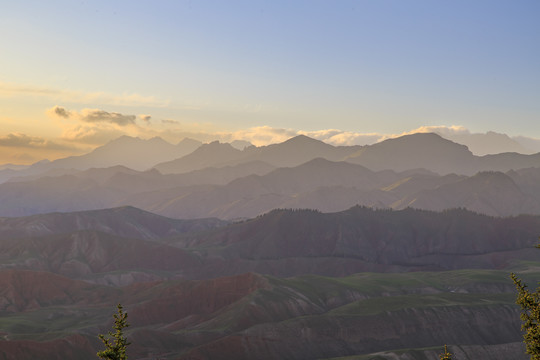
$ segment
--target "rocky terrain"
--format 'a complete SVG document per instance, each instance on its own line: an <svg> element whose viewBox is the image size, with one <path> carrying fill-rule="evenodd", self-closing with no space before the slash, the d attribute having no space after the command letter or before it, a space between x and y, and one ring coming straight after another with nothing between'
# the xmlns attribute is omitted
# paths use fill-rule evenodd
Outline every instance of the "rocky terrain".
<svg viewBox="0 0 540 360"><path fill-rule="evenodd" d="M505 271L469 270L440 273L375 274L365 273L343 278L330 278L307 276L282 279L252 274L197 281L180 280L139 283L121 287L94 285L44 272L10 270L0 272L2 305L0 323L4 335L0 343L0 355L7 359L56 359L61 354L68 356L77 352L77 358L90 359L97 350L96 333L105 332L110 325L110 316L116 302L121 302L129 315L128 337L133 344L129 348L129 358L194 359L271 359L282 358L297 359L328 358L397 350L402 348L439 346L444 343L460 344L460 350L468 356L477 353L479 348L488 349L494 347L509 358L526 359L513 352L520 347L514 344L503 349L501 345L520 342L519 313L513 302L513 287ZM526 274L527 281L539 275L537 271Z"/></svg>

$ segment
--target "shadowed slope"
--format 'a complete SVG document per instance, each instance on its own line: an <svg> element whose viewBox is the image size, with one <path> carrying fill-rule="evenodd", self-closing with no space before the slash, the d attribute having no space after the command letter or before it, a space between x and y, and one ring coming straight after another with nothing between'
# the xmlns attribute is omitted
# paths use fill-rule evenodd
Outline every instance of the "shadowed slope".
<svg viewBox="0 0 540 360"><path fill-rule="evenodd" d="M215 219L181 220L164 217L129 206L117 208L65 213L52 213L15 218L0 218L0 234L3 238L12 237L28 237L67 233L82 230L95 230L121 236L151 240L155 240L170 236L178 235L182 233L204 230L225 225L226 222Z"/></svg>

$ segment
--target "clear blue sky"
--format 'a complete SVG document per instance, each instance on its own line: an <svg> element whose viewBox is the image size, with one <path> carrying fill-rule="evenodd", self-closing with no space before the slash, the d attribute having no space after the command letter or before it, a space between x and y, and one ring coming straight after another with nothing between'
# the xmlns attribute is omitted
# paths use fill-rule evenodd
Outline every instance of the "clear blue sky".
<svg viewBox="0 0 540 360"><path fill-rule="evenodd" d="M540 136L540 1L459 1L385 1L92 1L5 1L0 12L0 136L12 133L46 137L52 141L76 141L75 131L109 131L110 137L128 128L106 128L105 121L85 122L82 109L97 109L127 115L147 114L153 119L145 124L137 117L138 129L125 132L134 135L143 128L154 134L178 131L195 132L232 132L255 127L283 128L310 131L337 129L350 132L396 134L426 125L461 125L473 132L495 131L515 135ZM55 119L46 113L55 105L72 112L69 118ZM94 134L94 143L107 138ZM90 139L80 135L81 143Z"/></svg>

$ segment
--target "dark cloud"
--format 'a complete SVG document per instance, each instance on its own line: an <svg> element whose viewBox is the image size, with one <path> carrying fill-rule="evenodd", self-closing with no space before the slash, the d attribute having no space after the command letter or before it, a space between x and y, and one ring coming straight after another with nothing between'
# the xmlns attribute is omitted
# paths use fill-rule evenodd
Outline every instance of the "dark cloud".
<svg viewBox="0 0 540 360"><path fill-rule="evenodd" d="M136 115L124 115L120 113L112 112L108 112L103 110L95 109L83 109L79 115L81 121L92 123L97 123L101 122L110 123L122 126L125 126L131 124L135 124Z"/></svg>
<svg viewBox="0 0 540 360"><path fill-rule="evenodd" d="M56 115L60 117L67 118L68 118L71 116L71 112L70 112L64 108L59 106L56 106L51 109L54 113Z"/></svg>
<svg viewBox="0 0 540 360"><path fill-rule="evenodd" d="M63 107L57 105L47 110L47 114L52 117L54 117L69 118L74 114Z"/></svg>
<svg viewBox="0 0 540 360"><path fill-rule="evenodd" d="M124 126L132 124L135 124L136 116L134 115L125 115L120 113L107 111L98 109L84 109L80 112L70 111L60 106L57 105L52 108L47 110L47 113L52 117L71 118L75 118L81 121L89 123L106 123L115 124L120 126ZM143 115L148 117L148 121L150 119L150 115Z"/></svg>

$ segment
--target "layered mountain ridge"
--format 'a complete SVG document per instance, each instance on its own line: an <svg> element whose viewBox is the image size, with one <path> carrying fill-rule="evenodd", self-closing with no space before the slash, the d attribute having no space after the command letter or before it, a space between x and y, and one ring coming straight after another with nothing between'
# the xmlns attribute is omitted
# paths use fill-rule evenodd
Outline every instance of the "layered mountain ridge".
<svg viewBox="0 0 540 360"><path fill-rule="evenodd" d="M540 155L503 154L476 156L468 148L433 134L414 134L368 146L336 147L302 135L280 144L259 147L234 144L185 142L174 146L159 139L120 138L86 155L37 164L26 169L9 167L0 171L0 178L10 180L0 185L0 358L21 360L70 358L93 359L101 345L96 334L109 331L115 304L122 303L129 314L129 358L140 359L383 359L436 360L444 343L459 357L486 360L526 359L521 339L519 313L509 272L516 272L530 285L538 280L540 264L536 246L540 232Z"/></svg>
<svg viewBox="0 0 540 360"><path fill-rule="evenodd" d="M19 178L0 185L0 216L23 216L42 213L79 211L124 206L133 206L168 217L188 219L215 217L228 220L255 217L277 208L309 208L326 212L341 211L356 205L384 208L401 209L408 207L440 211L459 207L494 216L506 216L524 214L540 214L540 167L511 170L505 173L498 171L483 171L471 176L452 174L442 176L424 169L415 169L398 172L390 170L373 171L364 166L342 161L336 162L321 158L316 158L298 166L279 168L258 160L217 168L206 168L185 173L164 175L155 170L141 172L118 166L110 168L55 173L40 177Z"/></svg>

